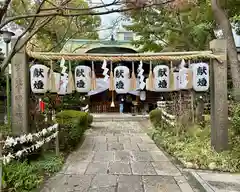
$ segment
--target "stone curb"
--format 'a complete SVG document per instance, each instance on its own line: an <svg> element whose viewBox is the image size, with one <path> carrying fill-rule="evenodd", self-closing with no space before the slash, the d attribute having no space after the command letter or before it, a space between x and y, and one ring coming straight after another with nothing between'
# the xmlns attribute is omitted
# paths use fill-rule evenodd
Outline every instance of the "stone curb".
<svg viewBox="0 0 240 192"><path fill-rule="evenodd" d="M191 174L200 184L206 191L207 192L215 192L209 185L206 181L201 178L201 176L199 176L196 172L192 171L188 172L191 173Z"/></svg>
<svg viewBox="0 0 240 192"><path fill-rule="evenodd" d="M107 118L103 117L101 118L94 118L93 122L99 122L112 121L116 122L121 121L133 121L146 120L149 118L147 117L132 117L124 118L114 117L110 118L112 117Z"/></svg>

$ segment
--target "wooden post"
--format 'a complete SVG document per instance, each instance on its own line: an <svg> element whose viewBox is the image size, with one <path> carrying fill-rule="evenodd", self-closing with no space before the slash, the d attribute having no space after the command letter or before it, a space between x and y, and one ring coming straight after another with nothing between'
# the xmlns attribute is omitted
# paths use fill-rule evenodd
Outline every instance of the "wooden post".
<svg viewBox="0 0 240 192"><path fill-rule="evenodd" d="M194 90L191 90L191 111L192 121L193 125L195 122L195 118L194 105L194 96L195 98Z"/></svg>
<svg viewBox="0 0 240 192"><path fill-rule="evenodd" d="M29 132L29 120L28 122L29 114L29 82L29 66L26 52L25 47L20 50L20 51L16 53L12 59L12 67L11 80L12 78L11 87L11 97L12 101L11 105L12 127L12 131L14 135L18 135ZM13 41L12 45L16 44ZM20 44L22 43L17 43Z"/></svg>
<svg viewBox="0 0 240 192"><path fill-rule="evenodd" d="M179 94L179 111L178 116L181 117L182 115L182 92L180 89Z"/></svg>
<svg viewBox="0 0 240 192"><path fill-rule="evenodd" d="M1 159L3 156L2 155L2 151L3 145L2 141L3 137L2 139L2 134L0 133L0 192L2 192L2 187L3 189L2 183L2 179L3 165L3 160Z"/></svg>
<svg viewBox="0 0 240 192"><path fill-rule="evenodd" d="M60 151L59 153L60 149L59 148L59 124L56 129L57 134L56 137L55 144L56 156L59 156Z"/></svg>
<svg viewBox="0 0 240 192"><path fill-rule="evenodd" d="M196 119L198 123L203 123L204 121L204 101L202 96L200 95L202 94L196 94L200 96L197 97L199 98L198 101L196 109Z"/></svg>
<svg viewBox="0 0 240 192"><path fill-rule="evenodd" d="M222 63L217 60L212 60L211 66L211 85L210 89L211 107L211 143L215 150L219 152L228 148L228 106L227 83L227 41L223 39L216 39L210 42L210 47L214 54L221 56Z"/></svg>

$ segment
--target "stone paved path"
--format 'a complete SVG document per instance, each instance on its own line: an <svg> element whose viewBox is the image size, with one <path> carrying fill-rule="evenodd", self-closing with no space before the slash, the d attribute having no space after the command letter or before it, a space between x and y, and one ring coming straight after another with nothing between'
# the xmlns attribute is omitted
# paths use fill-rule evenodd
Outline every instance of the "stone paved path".
<svg viewBox="0 0 240 192"><path fill-rule="evenodd" d="M240 174L221 173L216 173L208 171L192 171L192 173L193 175L204 188L206 192L240 192Z"/></svg>
<svg viewBox="0 0 240 192"><path fill-rule="evenodd" d="M70 191L85 192L182 192L191 192L193 191L183 175L179 171L158 148L150 138L143 130L139 122L95 122L92 129L87 131L85 140L80 148L70 155L62 171L48 181L45 186L42 192L66 192Z"/></svg>

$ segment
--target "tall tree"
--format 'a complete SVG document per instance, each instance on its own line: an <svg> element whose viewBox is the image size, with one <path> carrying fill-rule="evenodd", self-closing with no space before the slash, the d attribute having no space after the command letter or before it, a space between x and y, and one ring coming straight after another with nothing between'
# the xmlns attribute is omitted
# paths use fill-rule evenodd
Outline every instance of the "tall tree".
<svg viewBox="0 0 240 192"><path fill-rule="evenodd" d="M235 21L235 26L238 32L240 32L240 16L239 12L240 6L240 2L235 0L227 0L223 1L217 0L175 0L168 6L166 6L159 10L153 9L142 11L143 15L136 13L131 14L131 18L133 19L133 25L128 28L140 35L140 40L133 42L138 45L143 44L143 50L161 50L163 46L167 46L169 50L189 50L187 49L195 50L204 49L207 45L209 40L213 39L213 30L218 27L218 28L222 29L224 37L227 41L227 50L233 85L233 91L235 98L235 100L240 101L240 64L238 58L237 49L234 40L232 29L232 25ZM159 26L157 30L155 29L156 25ZM138 21L138 16L142 19ZM164 41L164 44L160 41ZM153 11L157 12L153 13ZM155 14L155 16L151 15Z"/></svg>
<svg viewBox="0 0 240 192"><path fill-rule="evenodd" d="M156 51L167 50L171 51L192 50L202 50L208 47L209 40L213 39L213 27L214 23L212 19L211 7L205 2L199 2L197 6L192 7L188 6L181 7L181 9L177 9L170 7L155 8L151 7L137 12L133 12L130 16L132 20L132 24L125 27L137 34L140 38L133 42L136 46L141 46L143 51Z"/></svg>
<svg viewBox="0 0 240 192"><path fill-rule="evenodd" d="M97 28L101 25L101 21L99 16L95 16L83 15L85 16L67 17L63 17L57 16L39 30L35 37L35 41L34 45L38 51L60 51L67 40L71 38L86 38L97 39L98 37ZM38 4L39 2L30 3L33 1L31 0L22 0L22 4L19 5L19 0L13 0L9 12L11 12L12 16L16 16L23 13L28 13L28 11L37 7L35 4ZM80 4L83 8L89 8L88 4L83 0L73 0L67 5L70 6L75 7ZM14 22L25 28L28 26L30 20L27 19L23 20L17 20ZM47 2L43 8L48 8L52 6ZM51 2L56 4L57 0ZM74 11L69 11L69 13L74 13Z"/></svg>
<svg viewBox="0 0 240 192"><path fill-rule="evenodd" d="M118 0L113 0L109 3L105 3L94 5L90 7L86 7L81 3L76 4L71 3L77 0L37 0L31 1L27 7L26 12L21 13L15 16L10 14L6 20L4 20L4 16L8 13L9 8L15 1L25 5L27 5L23 3L27 0L20 0L20 2L16 0L5 0L0 6L0 30L10 22L23 20L27 21L28 24L23 33L18 37L16 42L8 55L4 60L0 68L1 74L6 68L11 59L15 54L18 51L35 35L45 26L52 21L57 17L71 18L79 16L83 17L86 16L92 16L108 14L118 12L123 12L130 11L137 8L135 7L125 7L126 1ZM174 0L165 0L157 3L159 6L168 3ZM151 6L155 5L155 3L149 3L145 6ZM25 35L25 38L21 42L20 39ZM132 2L133 4L137 2L130 0L126 0ZM102 11L100 8L108 8Z"/></svg>
<svg viewBox="0 0 240 192"><path fill-rule="evenodd" d="M235 100L240 101L240 63L238 59L237 49L235 44L232 30L232 26L230 20L230 18L234 17L238 12L238 16L239 14L240 3L237 1L232 0L224 1L215 0L211 0L211 3L213 14L217 24L219 25L219 27L223 32L224 37L227 41L227 47L228 59L230 66L233 85L233 92Z"/></svg>

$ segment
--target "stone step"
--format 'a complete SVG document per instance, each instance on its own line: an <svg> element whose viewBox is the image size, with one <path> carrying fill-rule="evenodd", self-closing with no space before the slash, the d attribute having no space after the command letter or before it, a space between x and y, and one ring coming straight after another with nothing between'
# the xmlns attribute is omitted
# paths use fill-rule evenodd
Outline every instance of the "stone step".
<svg viewBox="0 0 240 192"><path fill-rule="evenodd" d="M147 119L150 117L148 115L142 116L144 115L139 115L133 116L129 114L113 114L115 115L107 114L93 114L93 120L94 122L111 121L137 121Z"/></svg>

